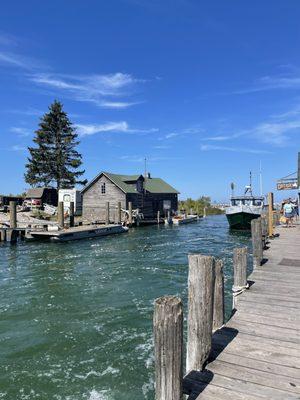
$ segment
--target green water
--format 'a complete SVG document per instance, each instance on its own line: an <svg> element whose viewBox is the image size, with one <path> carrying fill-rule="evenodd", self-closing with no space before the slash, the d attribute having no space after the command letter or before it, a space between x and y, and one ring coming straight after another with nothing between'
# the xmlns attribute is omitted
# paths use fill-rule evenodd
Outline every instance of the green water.
<svg viewBox="0 0 300 400"><path fill-rule="evenodd" d="M222 258L225 264L226 298L226 309L229 314L231 305L232 267L232 248L241 245L250 245L249 237L230 233L225 216L214 216L190 225L175 227L150 227L133 229L127 234L97 239L58 244L34 243L23 243L16 245L0 245L0 310L1 314L0 333L0 399L18 400L29 399L82 400L138 400L142 399L153 400L152 312L154 299L165 294L175 294L181 296L186 304L187 290L187 253L198 252L215 255Z"/></svg>

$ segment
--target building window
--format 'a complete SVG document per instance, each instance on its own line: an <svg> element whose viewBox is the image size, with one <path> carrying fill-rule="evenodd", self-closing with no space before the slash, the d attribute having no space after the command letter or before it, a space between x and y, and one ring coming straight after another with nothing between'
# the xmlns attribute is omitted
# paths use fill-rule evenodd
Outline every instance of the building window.
<svg viewBox="0 0 300 400"><path fill-rule="evenodd" d="M101 194L105 194L106 192L106 186L105 181L103 184L102 182L101 189Z"/></svg>
<svg viewBox="0 0 300 400"><path fill-rule="evenodd" d="M70 202L71 200L71 198L69 194L65 194L63 197L63 201L66 202Z"/></svg>

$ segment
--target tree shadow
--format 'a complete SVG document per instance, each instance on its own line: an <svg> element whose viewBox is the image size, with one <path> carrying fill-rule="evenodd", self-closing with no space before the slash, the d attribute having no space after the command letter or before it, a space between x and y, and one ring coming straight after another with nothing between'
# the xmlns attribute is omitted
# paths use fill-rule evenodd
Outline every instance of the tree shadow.
<svg viewBox="0 0 300 400"><path fill-rule="evenodd" d="M212 380L214 375L206 366L217 358L228 345L238 334L238 330L224 326L220 329L215 332L212 337L212 349L210 355L208 359L205 367L203 371L191 371L184 377L183 382L183 393L188 395L188 400L196 400L200 393L204 391L204 390Z"/></svg>

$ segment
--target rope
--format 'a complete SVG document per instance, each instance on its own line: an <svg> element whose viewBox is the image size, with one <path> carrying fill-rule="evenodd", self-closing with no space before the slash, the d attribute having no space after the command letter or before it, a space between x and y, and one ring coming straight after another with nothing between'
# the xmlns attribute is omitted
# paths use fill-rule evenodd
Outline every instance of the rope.
<svg viewBox="0 0 300 400"><path fill-rule="evenodd" d="M249 289L249 285L248 283L244 286L233 286L232 289L233 297L236 297L242 293L246 290Z"/></svg>

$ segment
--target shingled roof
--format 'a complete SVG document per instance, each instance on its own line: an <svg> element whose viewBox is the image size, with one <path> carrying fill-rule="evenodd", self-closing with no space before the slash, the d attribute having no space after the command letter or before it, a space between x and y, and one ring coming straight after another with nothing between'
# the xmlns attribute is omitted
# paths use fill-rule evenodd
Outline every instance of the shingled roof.
<svg viewBox="0 0 300 400"><path fill-rule="evenodd" d="M83 188L81 192L83 193L90 187L103 175L104 175L123 191L123 192L127 194L132 193L137 193L135 182L140 178L142 178L144 182L144 187L148 192L153 193L159 193L163 194L168 193L180 194L177 190L160 178L145 178L141 175L128 175L114 174L107 172L101 172Z"/></svg>

